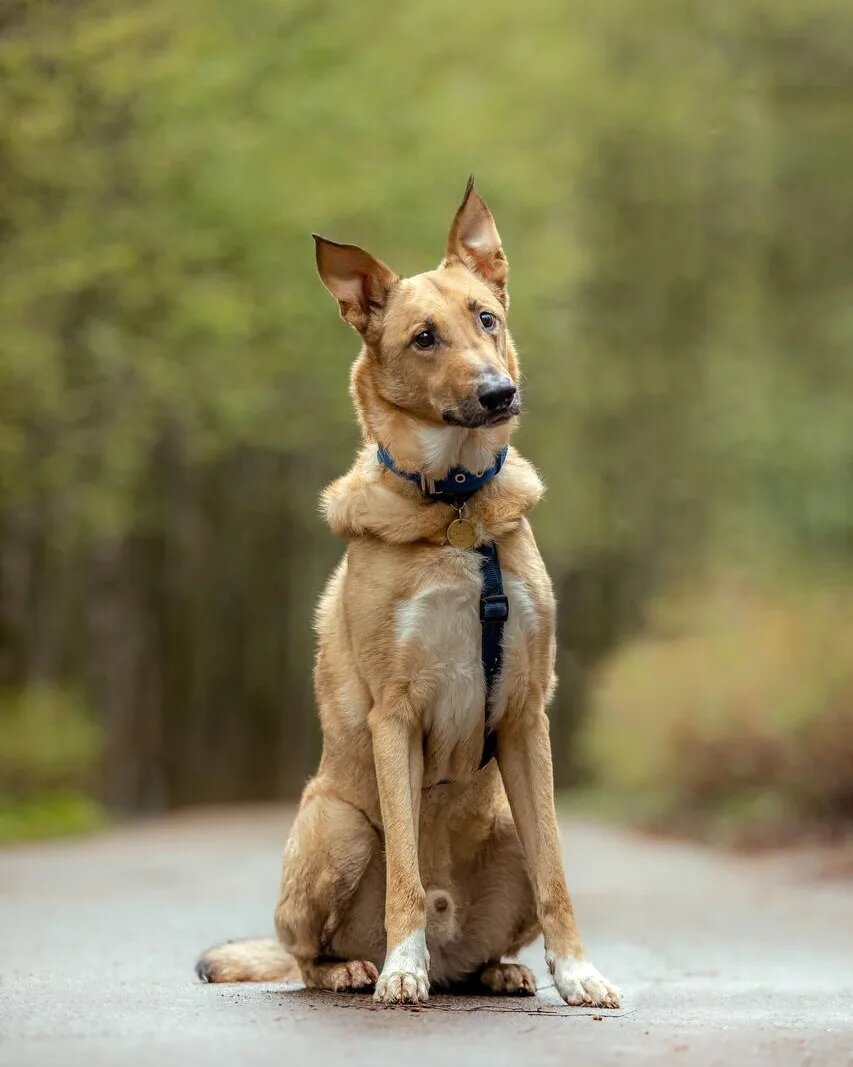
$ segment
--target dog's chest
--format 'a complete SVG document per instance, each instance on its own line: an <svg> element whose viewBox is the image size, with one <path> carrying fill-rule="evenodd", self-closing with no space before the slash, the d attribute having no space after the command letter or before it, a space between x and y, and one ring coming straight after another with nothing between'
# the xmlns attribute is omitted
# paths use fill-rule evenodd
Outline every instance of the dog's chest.
<svg viewBox="0 0 853 1067"><path fill-rule="evenodd" d="M482 626L480 620L481 572L479 555L465 553L459 569L447 580L428 585L398 605L395 618L396 636L399 646L415 645L419 651L419 681L429 694L422 713L426 743L425 784L460 776L478 765L482 747L486 696L482 657ZM511 675L525 659L523 647L536 622L530 591L521 579L504 573L504 587L509 603L509 617L503 631L503 668L489 699L490 724L496 723L504 713Z"/></svg>

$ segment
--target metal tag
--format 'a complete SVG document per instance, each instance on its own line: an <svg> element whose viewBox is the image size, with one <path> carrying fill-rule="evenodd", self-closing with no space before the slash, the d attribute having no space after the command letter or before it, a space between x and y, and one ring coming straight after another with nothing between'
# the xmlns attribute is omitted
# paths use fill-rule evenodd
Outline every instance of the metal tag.
<svg viewBox="0 0 853 1067"><path fill-rule="evenodd" d="M474 546L476 539L476 533L474 525L468 519L456 518L451 522L446 531L447 542L454 547L462 549L470 548Z"/></svg>

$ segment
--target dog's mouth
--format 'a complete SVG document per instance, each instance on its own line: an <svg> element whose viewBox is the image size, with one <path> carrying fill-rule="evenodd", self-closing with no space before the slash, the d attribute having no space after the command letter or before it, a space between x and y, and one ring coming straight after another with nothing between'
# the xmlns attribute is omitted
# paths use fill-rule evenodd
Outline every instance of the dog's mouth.
<svg viewBox="0 0 853 1067"><path fill-rule="evenodd" d="M521 406L516 399L509 407L497 412L489 412L481 410L468 412L463 409L455 411L445 410L442 414L443 421L450 425L471 429L490 428L504 424L520 414Z"/></svg>

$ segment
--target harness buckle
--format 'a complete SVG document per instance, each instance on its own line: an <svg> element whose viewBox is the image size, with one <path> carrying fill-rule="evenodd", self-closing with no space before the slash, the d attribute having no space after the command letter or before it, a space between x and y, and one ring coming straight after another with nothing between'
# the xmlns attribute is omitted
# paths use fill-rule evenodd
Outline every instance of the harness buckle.
<svg viewBox="0 0 853 1067"><path fill-rule="evenodd" d="M489 595L481 596L480 603L480 619L482 623L497 623L506 622L508 618L508 599L506 595L502 594Z"/></svg>

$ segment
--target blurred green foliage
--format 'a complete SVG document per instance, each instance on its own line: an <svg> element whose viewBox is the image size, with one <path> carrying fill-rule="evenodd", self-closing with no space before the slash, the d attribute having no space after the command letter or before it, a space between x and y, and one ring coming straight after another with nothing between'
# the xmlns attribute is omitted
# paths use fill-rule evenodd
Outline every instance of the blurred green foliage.
<svg viewBox="0 0 853 1067"><path fill-rule="evenodd" d="M100 778L102 735L88 708L79 695L52 686L32 685L20 692L0 692L0 842L86 831L101 825L104 817L101 807L91 796Z"/></svg>
<svg viewBox="0 0 853 1067"><path fill-rule="evenodd" d="M0 783L5 791L13 793L23 792L26 786L34 781L44 790L74 787L84 788L97 775L101 753L101 736L85 705L78 696L52 687L32 686L18 693L4 693L0 701Z"/></svg>
<svg viewBox="0 0 853 1067"><path fill-rule="evenodd" d="M19 799L0 797L0 844L70 835L87 834L106 826L106 817L102 806L86 793L72 792L37 794L25 799Z"/></svg>
<svg viewBox="0 0 853 1067"><path fill-rule="evenodd" d="M590 764L598 769L598 785L618 809L653 827L673 827L731 842L751 844L775 843L796 833L845 835L853 825L853 628L853 592L849 576L835 574L832 586L817 585L814 574L790 575L783 582L728 572L715 583L704 582L701 599L691 588L661 599L650 612L647 633L608 664L599 680L595 710L583 732L581 748Z"/></svg>
<svg viewBox="0 0 853 1067"><path fill-rule="evenodd" d="M404 273L433 265L470 170L496 216L513 269L511 318L527 377L520 445L542 469L551 491L533 518L564 608L555 732L558 769L570 776L573 733L589 706L589 681L601 659L643 627L646 600L684 573L699 576L708 557L742 566L769 557L850 568L853 455L853 264L848 247L853 221L853 9L845 0L607 3L569 2L346 4L300 0L136 0L13 0L0 10L0 327L0 684L18 689L51 682L84 691L104 733L104 798L116 808L296 793L318 750L310 699L311 608L338 546L316 518L316 491L347 464L357 436L344 386L356 344L314 275L310 231L362 244Z"/></svg>

